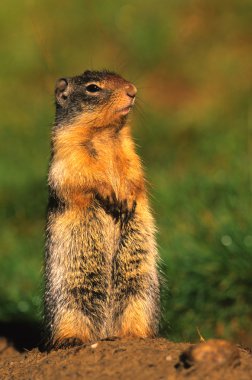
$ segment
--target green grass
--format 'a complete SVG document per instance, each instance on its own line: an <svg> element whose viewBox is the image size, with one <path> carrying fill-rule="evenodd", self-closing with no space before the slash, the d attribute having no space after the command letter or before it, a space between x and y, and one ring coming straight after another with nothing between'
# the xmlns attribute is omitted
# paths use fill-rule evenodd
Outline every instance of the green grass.
<svg viewBox="0 0 252 380"><path fill-rule="evenodd" d="M133 124L133 130L139 153L143 159L150 188L151 200L158 227L158 239L162 260L160 265L165 279L162 294L162 306L163 312L162 333L172 339L198 340L197 327L204 337L227 337L251 344L252 338L249 328L252 317L252 233L251 208L252 204L251 137L252 130L251 85L251 1L232 0L227 3L215 0L210 2L164 1L100 2L77 1L59 4L55 1L2 4L0 20L5 37L2 42L0 67L1 85L0 176L1 180L0 199L3 206L0 210L1 232L0 320L25 319L40 320L45 212L47 198L46 175L49 158L50 127L53 121L53 86L57 77L79 73L88 68L107 68L117 71L135 83L139 89L139 98Z"/></svg>

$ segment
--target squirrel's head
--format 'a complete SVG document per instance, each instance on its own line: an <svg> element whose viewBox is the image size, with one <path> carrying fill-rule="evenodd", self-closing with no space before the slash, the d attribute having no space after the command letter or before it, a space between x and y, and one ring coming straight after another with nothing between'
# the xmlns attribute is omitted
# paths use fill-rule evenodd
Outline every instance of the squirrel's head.
<svg viewBox="0 0 252 380"><path fill-rule="evenodd" d="M81 125L89 125L90 127L99 128L107 126L123 126L130 111L134 104L136 94L137 90L135 86L118 75L112 72L106 71L85 71L83 74L75 77L61 78L56 82L55 94L56 104L56 125L68 125L73 123L77 123Z"/></svg>

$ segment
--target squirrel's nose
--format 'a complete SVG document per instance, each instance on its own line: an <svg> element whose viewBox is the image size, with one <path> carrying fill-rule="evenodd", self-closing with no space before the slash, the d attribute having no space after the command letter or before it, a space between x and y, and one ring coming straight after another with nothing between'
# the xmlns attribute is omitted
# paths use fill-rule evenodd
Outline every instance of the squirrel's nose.
<svg viewBox="0 0 252 380"><path fill-rule="evenodd" d="M137 88L132 84L131 83L127 84L125 88L126 90L127 95L132 98L135 98L137 92Z"/></svg>

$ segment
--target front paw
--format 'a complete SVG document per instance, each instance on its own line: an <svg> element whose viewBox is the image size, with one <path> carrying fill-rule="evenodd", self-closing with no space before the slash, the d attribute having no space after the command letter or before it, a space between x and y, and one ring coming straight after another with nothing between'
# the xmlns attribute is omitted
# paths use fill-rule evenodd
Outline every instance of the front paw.
<svg viewBox="0 0 252 380"><path fill-rule="evenodd" d="M118 201L114 192L111 193L111 194L104 197L100 194L98 192L95 196L95 197L98 201L100 205L105 211L107 213L113 216L117 222L119 220L121 212L121 209L120 202Z"/></svg>
<svg viewBox="0 0 252 380"><path fill-rule="evenodd" d="M119 201L116 197L115 193L113 191L112 194L105 197L98 193L96 194L96 198L101 206L105 211L107 213L111 215L112 215L116 222L116 223L120 220L122 224L124 224L128 222L134 215L136 207L136 202L135 200L131 201L131 202L126 199L122 201Z"/></svg>

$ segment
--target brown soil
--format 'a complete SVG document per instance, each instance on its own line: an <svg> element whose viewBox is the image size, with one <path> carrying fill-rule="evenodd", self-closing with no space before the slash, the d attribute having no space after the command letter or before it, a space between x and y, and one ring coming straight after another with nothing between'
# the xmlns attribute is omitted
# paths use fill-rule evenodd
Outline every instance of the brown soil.
<svg viewBox="0 0 252 380"><path fill-rule="evenodd" d="M53 379L59 380L70 379L113 379L131 379L135 380L148 379L154 379L180 380L185 379L238 380L252 380L252 355L250 350L242 349L226 341L213 340L195 345L187 343L172 343L163 338L154 339L108 340L78 347L55 351L48 353L42 352L37 348L27 351L20 352L4 338L0 338L0 379L37 380L44 379L48 380Z"/></svg>

